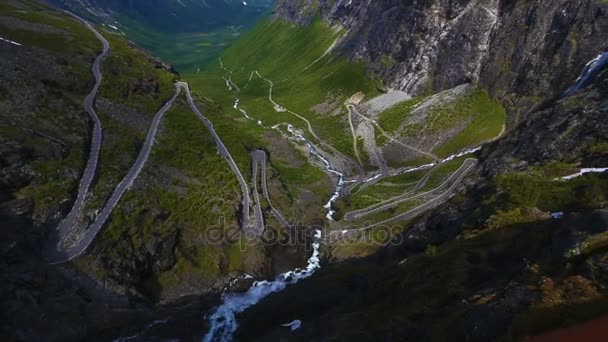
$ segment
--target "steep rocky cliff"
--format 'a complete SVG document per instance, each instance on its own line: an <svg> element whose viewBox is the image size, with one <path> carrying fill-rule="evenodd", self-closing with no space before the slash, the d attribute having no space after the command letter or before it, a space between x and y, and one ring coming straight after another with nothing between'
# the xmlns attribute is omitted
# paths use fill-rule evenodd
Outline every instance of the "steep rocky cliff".
<svg viewBox="0 0 608 342"><path fill-rule="evenodd" d="M570 1L566 0L528 1L508 0L432 0L410 1L388 0L375 1L325 0L293 1L286 0L280 3L274 13L274 17L283 18L298 24L304 24L319 16L329 25L338 25L348 29L347 34L340 37L335 49L353 60L361 60L390 87L415 94L444 90L469 81L478 81L495 96L503 100L514 114L511 118L512 123L533 106L561 93L573 82L588 61L608 47L605 37L608 23L608 4L595 0Z"/></svg>

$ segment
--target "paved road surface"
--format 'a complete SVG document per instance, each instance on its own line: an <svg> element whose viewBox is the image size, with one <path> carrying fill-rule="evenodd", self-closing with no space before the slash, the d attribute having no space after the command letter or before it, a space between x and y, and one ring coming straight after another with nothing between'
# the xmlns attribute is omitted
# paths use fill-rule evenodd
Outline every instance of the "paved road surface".
<svg viewBox="0 0 608 342"><path fill-rule="evenodd" d="M358 138L355 129L352 117L352 112L349 108L348 111L348 120L353 140L353 150L358 161L360 165L363 165L359 152L357 144Z"/></svg>
<svg viewBox="0 0 608 342"><path fill-rule="evenodd" d="M250 214L250 205L249 188L236 163L228 150L214 129L213 125L199 110L195 104L190 91L188 84L184 82L178 82L177 85L185 89L188 103L192 110L206 126L212 135L218 148L218 153L226 159L231 169L236 176L241 188L242 196L242 205L243 209L242 216L242 227L245 233L256 228L252 227L249 222Z"/></svg>
<svg viewBox="0 0 608 342"><path fill-rule="evenodd" d="M261 150L256 150L252 152L252 163L257 164L257 163L261 164L261 174L262 188L263 194L267 202L271 209L271 212L277 221L287 229L291 229L292 225L287 221L280 211L275 208L272 204L268 190L267 181L267 174L266 170L267 158L266 152Z"/></svg>
<svg viewBox="0 0 608 342"><path fill-rule="evenodd" d="M253 195L255 203L254 207L255 221L255 226L254 231L258 237L260 235L265 231L264 220L257 186L258 184L258 169L259 163L258 158L260 153L265 153L262 151L256 150L251 152L252 168L252 173Z"/></svg>
<svg viewBox="0 0 608 342"><path fill-rule="evenodd" d="M454 191L460 184L464 177L476 166L478 161L472 158L468 158L463 166L466 165L462 170L452 185L444 192L417 207L388 219L362 228L346 230L344 231L335 231L329 234L330 242L338 238L354 233L369 230L381 226L385 226L412 218L424 212L435 208L443 203L450 198Z"/></svg>
<svg viewBox="0 0 608 342"><path fill-rule="evenodd" d="M477 164L476 159L470 158L465 160L458 170L454 172L441 184L433 189L422 193L411 196L411 194L419 190L426 182L431 175L431 172L427 173L416 185L413 189L399 196L378 203L366 208L349 212L344 215L345 220L350 221L358 219L380 211L383 211L391 208L403 202L435 194L439 190L446 186L455 179L460 179L459 177L464 173L468 172L471 166Z"/></svg>
<svg viewBox="0 0 608 342"><path fill-rule="evenodd" d="M114 209L124 194L141 171L148 158L151 151L158 128L163 116L171 107L178 97L181 91L180 87L176 85L176 90L174 95L171 100L164 105L157 113L153 119L147 134L145 142L135 162L127 174L117 186L100 213L95 219L92 225L88 227L78 242L73 246L65 250L61 249L61 243L67 236L67 232L57 231L57 234L53 234L49 240L45 253L49 262L53 264L66 262L83 254L101 230Z"/></svg>
<svg viewBox="0 0 608 342"><path fill-rule="evenodd" d="M102 42L102 51L96 58L91 69L95 79L95 85L84 101L84 106L93 123L93 130L91 140L91 147L86 165L79 184L77 196L71 209L67 216L60 222L55 232L61 236L65 236L71 231L83 208L90 187L93 181L97 167L103 136L103 131L101 122L93 107L102 79L100 68L102 62L109 50L109 42L87 22L83 19L69 12L68 13L80 21Z"/></svg>
<svg viewBox="0 0 608 342"><path fill-rule="evenodd" d="M150 154L161 121L165 113L170 109L181 93L181 89L185 89L189 106L203 122L209 130L214 138L218 151L228 162L240 183L243 196L243 229L247 232L260 227L253 227L249 225L249 189L233 158L215 131L211 122L203 116L194 103L187 83L177 82L174 96L158 111L152 121L144 144L135 162L128 173L118 185L91 226L87 228L83 235L76 244L67 249L62 249L61 244L68 236L71 229L58 229L51 234L44 251L48 261L53 264L63 263L82 255L87 249L101 230L124 194L142 170ZM65 228L66 223L61 222Z"/></svg>

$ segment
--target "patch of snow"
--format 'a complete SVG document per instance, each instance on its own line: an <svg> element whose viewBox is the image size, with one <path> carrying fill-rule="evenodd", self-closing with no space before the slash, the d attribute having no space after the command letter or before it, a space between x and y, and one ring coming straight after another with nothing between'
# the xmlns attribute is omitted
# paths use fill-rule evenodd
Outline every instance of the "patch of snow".
<svg viewBox="0 0 608 342"><path fill-rule="evenodd" d="M22 44L16 42L11 40L0 37L0 41L2 41L12 44L16 46L22 46Z"/></svg>
<svg viewBox="0 0 608 342"><path fill-rule="evenodd" d="M294 321L287 323L281 325L281 326L290 328L291 331L294 331L301 327L302 323L300 320L294 320Z"/></svg>
<svg viewBox="0 0 608 342"><path fill-rule="evenodd" d="M608 168L582 168L580 171L574 174L562 177L556 178L553 180L560 180L564 181L579 177L585 174L590 173L602 173L608 171Z"/></svg>
<svg viewBox="0 0 608 342"><path fill-rule="evenodd" d="M582 88L586 87L590 82L602 69L608 65L608 50L598 56L594 59L587 63L581 74L572 86L564 93L563 97L567 97L572 95Z"/></svg>

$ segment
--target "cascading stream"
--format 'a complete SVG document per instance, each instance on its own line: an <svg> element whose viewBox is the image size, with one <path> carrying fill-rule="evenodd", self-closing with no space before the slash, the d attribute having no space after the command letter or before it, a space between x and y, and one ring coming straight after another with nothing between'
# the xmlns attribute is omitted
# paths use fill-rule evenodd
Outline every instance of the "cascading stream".
<svg viewBox="0 0 608 342"><path fill-rule="evenodd" d="M313 252L308 260L307 267L303 269L297 269L283 273L278 276L272 281L256 281L245 293L231 294L224 294L222 304L216 308L214 312L209 316L210 328L208 332L203 339L204 342L221 341L230 341L238 327L236 315L251 307L270 294L281 291L289 285L294 284L303 279L310 277L316 270L320 268L320 251L321 231L316 229L313 239L312 246Z"/></svg>
<svg viewBox="0 0 608 342"><path fill-rule="evenodd" d="M345 183L344 179L344 175L340 172L332 168L329 160L322 156L319 152L302 134L298 133L292 125L288 125L287 130L298 140L304 142L307 147L308 147L311 154L319 159L323 164L326 170L331 173L338 177L338 182L336 186L332 195L328 201L323 207L328 210L326 217L329 221L333 221L333 216L336 212L332 209L332 205L340 198L340 193L342 190Z"/></svg>

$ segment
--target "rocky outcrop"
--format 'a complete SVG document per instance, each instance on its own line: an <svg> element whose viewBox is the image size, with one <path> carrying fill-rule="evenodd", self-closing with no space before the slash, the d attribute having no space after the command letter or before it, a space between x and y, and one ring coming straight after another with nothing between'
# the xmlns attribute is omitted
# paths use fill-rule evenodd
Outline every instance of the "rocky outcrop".
<svg viewBox="0 0 608 342"><path fill-rule="evenodd" d="M572 1L565 0L541 1L503 1L499 5L499 25L493 32L488 55L484 64L480 81L495 96L501 99L511 113L510 123L521 122L533 106L559 96L572 85L587 63L608 48L608 43L605 38L608 31L608 6L606 2L592 0Z"/></svg>
<svg viewBox="0 0 608 342"><path fill-rule="evenodd" d="M451 1L427 0L406 2L395 0L370 1L324 0L294 1L286 0L279 4L274 13L275 18L283 18L298 24L305 24L318 15L331 26L339 25L348 30L338 46L339 51L351 59L364 61L372 73L380 76L388 86L415 94L444 90L469 81L476 81L490 90L492 95L501 99L511 111L510 124L514 125L533 107L565 91L576 78L587 62L608 47L605 37L608 29L608 5L604 2L592 0L573 1L565 0L526 1L522 0L465 0Z"/></svg>
<svg viewBox="0 0 608 342"><path fill-rule="evenodd" d="M606 117L608 113L608 69L598 77L594 85L587 90L578 93L571 97L559 100L536 111L530 112L507 136L483 150L485 170L489 176L523 169L532 165L537 165L552 160L558 160L576 163L581 163L583 167L603 167L608 164L608 155L600 148L608 139L608 121Z"/></svg>

